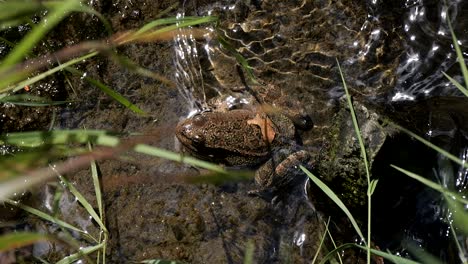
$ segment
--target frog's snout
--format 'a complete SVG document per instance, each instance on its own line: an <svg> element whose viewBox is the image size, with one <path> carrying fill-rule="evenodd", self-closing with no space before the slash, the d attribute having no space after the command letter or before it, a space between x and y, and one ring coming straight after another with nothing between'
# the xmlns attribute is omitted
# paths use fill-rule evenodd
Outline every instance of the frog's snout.
<svg viewBox="0 0 468 264"><path fill-rule="evenodd" d="M189 122L190 123L183 123L178 125L176 129L176 135L179 140L180 141L186 146L196 147L203 146L204 142L205 142L205 138L204 134L199 131L195 131L194 127L193 129L193 124Z"/></svg>

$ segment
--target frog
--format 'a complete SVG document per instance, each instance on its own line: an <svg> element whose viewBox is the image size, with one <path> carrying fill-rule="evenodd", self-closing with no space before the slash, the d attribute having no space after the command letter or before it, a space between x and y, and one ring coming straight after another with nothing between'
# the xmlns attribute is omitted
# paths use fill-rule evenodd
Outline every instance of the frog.
<svg viewBox="0 0 468 264"><path fill-rule="evenodd" d="M298 111L275 109L282 104L279 100L273 100L271 94L278 95L269 85L263 89L256 89L258 96L236 97L225 97L222 101L218 98L216 103L211 102L212 108L198 113L179 122L176 128L176 137L189 155L233 168L256 168L255 179L258 188L248 193L260 193L267 190L272 191L277 190L291 183L297 173L299 165L310 166L311 158L307 151L302 149L297 140L296 128L305 129L310 129L311 123L310 117L302 110ZM297 106L295 101L290 100L286 106ZM263 102L269 102L263 104L255 103L259 100Z"/></svg>

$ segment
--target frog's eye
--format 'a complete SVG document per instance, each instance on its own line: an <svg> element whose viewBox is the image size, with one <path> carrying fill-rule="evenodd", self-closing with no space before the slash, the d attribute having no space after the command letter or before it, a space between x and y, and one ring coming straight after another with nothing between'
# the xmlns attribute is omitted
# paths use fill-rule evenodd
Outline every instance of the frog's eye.
<svg viewBox="0 0 468 264"><path fill-rule="evenodd" d="M206 120L206 119L203 115L199 114L197 115L195 115L192 120L193 120L193 124L196 126L203 126L205 124Z"/></svg>
<svg viewBox="0 0 468 264"><path fill-rule="evenodd" d="M199 145L203 144L205 142L205 138L203 134L201 133L196 133L196 135L195 133L191 139L192 140L194 144Z"/></svg>

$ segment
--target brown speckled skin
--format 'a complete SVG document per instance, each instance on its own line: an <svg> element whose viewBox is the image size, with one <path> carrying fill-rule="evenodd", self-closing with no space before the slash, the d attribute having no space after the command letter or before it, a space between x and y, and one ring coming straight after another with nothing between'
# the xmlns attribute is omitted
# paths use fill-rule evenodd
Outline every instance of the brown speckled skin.
<svg viewBox="0 0 468 264"><path fill-rule="evenodd" d="M306 151L297 151L294 141L295 130L293 122L287 116L277 113L268 116L274 124L275 136L270 145L262 136L260 126L253 124L249 124L248 120L254 119L260 113L255 111L242 109L237 109L225 112L202 112L179 123L176 129L176 136L188 152L195 157L223 164L228 166L249 167L257 166L264 163L256 172L255 177L257 183L262 189L282 186L290 181L294 174L290 169L298 170L298 165L308 161L310 157ZM267 118L266 113L261 113L262 118Z"/></svg>

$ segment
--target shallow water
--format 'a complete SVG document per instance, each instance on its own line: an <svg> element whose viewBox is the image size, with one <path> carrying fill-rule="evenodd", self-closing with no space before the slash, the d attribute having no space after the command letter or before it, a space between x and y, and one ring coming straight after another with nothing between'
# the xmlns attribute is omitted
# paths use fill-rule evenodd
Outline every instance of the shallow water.
<svg viewBox="0 0 468 264"><path fill-rule="evenodd" d="M448 23L449 18L462 50L466 49L467 38L466 31L468 3L461 1L447 1L447 6L441 1L421 1L405 1L405 6L402 25L405 33L406 47L400 64L397 71L398 79L396 86L394 90L392 100L411 100L417 97L445 96L449 96L453 95L460 96L461 94L447 79L441 72L445 72L461 83L462 78L460 71L459 65L456 60L450 30Z"/></svg>
<svg viewBox="0 0 468 264"><path fill-rule="evenodd" d="M400 103L411 104L425 98L462 95L441 72L445 72L461 83L462 78L456 58L447 20L449 15L461 49L465 49L468 3L461 1L448 1L448 8L440 1L408 1L391 4L380 1L367 1L366 12L356 16L349 15L353 9L337 5L328 6L327 1L316 1L313 5L306 1L286 3L275 11L274 19L263 13L242 18L242 11L245 7L242 1L221 2L198 7L198 13L219 15L224 19L221 33L247 60L259 82L270 82L306 90L312 103L321 103L338 98L343 94L333 58L338 58L342 63L348 84L355 94L362 99L387 104ZM385 191L376 194L376 204L389 208L397 219L392 216L388 222L384 220L389 212L375 211L376 228L372 231L380 247L407 256L412 255L405 243L412 243L423 248L445 261L458 259L457 251L461 261L466 260L466 238L458 227L450 227L447 223L452 221L452 213L446 206L440 194L406 179L401 180L409 185L401 190L400 186L393 186L396 200ZM180 83L181 61L188 59L180 55L180 47L186 46L185 50L198 50L196 58L205 57L205 65L198 64L182 71L196 73L185 76L196 76L178 87L189 101L190 112L210 108L210 98L232 92L231 88L236 88L243 85L242 80L233 78L231 72L236 72L234 54L210 38L196 42L175 40L177 79ZM465 107L449 107L425 109L423 119L429 122L419 129L432 142L443 143L443 147L466 162L466 129L455 124L448 126L438 120L461 111L465 113ZM434 153L428 155L433 162L411 166L426 177L439 182L448 189L464 194L467 186L467 170ZM335 36L328 36L323 29L309 28L301 22L300 17L322 22L313 26L319 27L328 25ZM400 234L387 234L385 230L393 221L402 222L392 231ZM453 249L453 231L456 235L462 250ZM292 239L303 238L306 234L296 231ZM411 215L411 221L398 221L405 214ZM319 118L315 129L327 126ZM395 156L405 151L405 146L399 145ZM431 151L421 146L416 146L421 151ZM313 34L321 34L317 42ZM332 22L320 20L327 16ZM405 139L393 143L402 144ZM375 173L382 173L378 167ZM408 204L401 207L401 201ZM298 34L298 24L302 31ZM400 160L394 159L396 165Z"/></svg>
<svg viewBox="0 0 468 264"><path fill-rule="evenodd" d="M221 1L210 3L203 1L188 1L178 14L193 15L216 15L220 17L219 33L212 25L205 28L214 33L197 39L189 34L191 30L182 30L171 45L130 45L122 51L149 69L174 77L178 91L124 70L108 61L93 61L85 68L89 76L100 77L108 84L144 108L151 116L141 117L130 114L101 94L94 91L78 77L70 81L78 86L80 106L63 109L54 127L62 128L88 127L123 132L145 131L153 136L152 144L174 150L173 123L195 112L209 109L217 98L222 97L230 107L253 103L236 99L240 92L232 90L253 83L235 59L236 51L245 58L258 82L277 86L288 96L300 98L314 122L313 130L301 132L303 147L313 153L319 153L330 128L330 122L339 104L336 100L344 94L335 59L339 59L349 86L356 100L377 107L402 103L407 111L396 112L401 116L415 113L414 127L422 135L466 161L467 116L463 101L449 98L438 105L432 101L425 105L414 103L421 97L439 99L434 96L461 95L441 74L442 69L456 79L462 80L443 18L445 9L439 1L366 1L320 1ZM249 196L253 183L226 184L220 187L209 185L190 185L180 182L183 176L197 176L197 171L187 166L136 155L128 165L116 160L101 164L108 222L111 234L110 248L115 252L109 259L120 263L152 257L216 263L242 261L248 240L255 241L257 261L266 263L311 262L327 215L314 210L320 201L311 201L308 185L301 181L289 195L271 200ZM377 160L386 164L377 165L374 174L382 177L375 195L373 240L382 248L410 256L410 252L402 242L409 239L447 262L459 259L457 253L466 254L466 237L446 224L452 217L439 194L423 187L405 176L389 172L388 161L413 168L422 175L461 193L466 192L467 171L403 136L387 142ZM156 17L152 10L160 10L159 1L147 2L141 6L131 1L121 1L108 6L97 1L96 5L114 15L113 23L119 31L136 28L148 19ZM450 15L462 48L466 46L466 11L468 4L463 1L448 1ZM332 229L343 231L334 233L341 242L350 242L355 232L340 217L331 220ZM92 197L93 191L88 172L73 175L80 190ZM91 221L81 214L69 216L87 231ZM81 207L72 198L63 196L66 213ZM453 248L452 229L456 231L464 253ZM47 115L39 113L46 121L26 129L43 128L50 123ZM215 34L223 36L234 49L222 47ZM42 201L46 209L51 202L51 194ZM7 46L0 46L0 56L8 50ZM56 86L65 86L62 79ZM363 258L363 253L352 260ZM35 256L49 253L45 250ZM101 28L96 25L85 28Z"/></svg>

